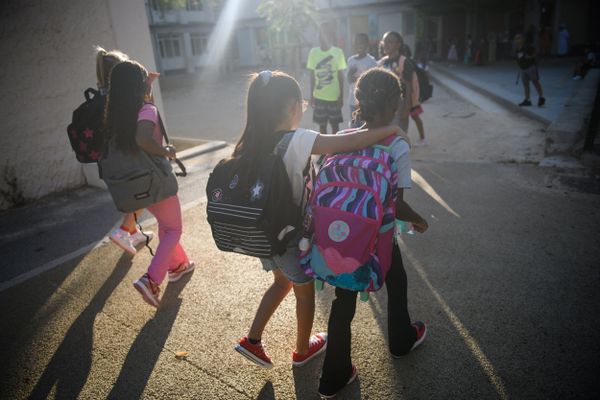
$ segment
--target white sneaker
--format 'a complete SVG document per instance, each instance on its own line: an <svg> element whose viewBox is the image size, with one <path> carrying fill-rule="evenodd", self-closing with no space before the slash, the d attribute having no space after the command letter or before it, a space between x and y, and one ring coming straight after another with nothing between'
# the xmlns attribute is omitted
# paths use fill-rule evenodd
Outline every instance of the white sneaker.
<svg viewBox="0 0 600 400"><path fill-rule="evenodd" d="M427 140L426 139L422 139L417 141L412 145L415 147L420 147L427 146L429 144Z"/></svg>
<svg viewBox="0 0 600 400"><path fill-rule="evenodd" d="M148 241L152 241L154 234L152 231L142 231L136 230L136 234L130 235L131 243L134 247L136 247L141 244L146 242L146 236L148 237Z"/></svg>
<svg viewBox="0 0 600 400"><path fill-rule="evenodd" d="M157 308L160 306L160 302L159 297L160 293L160 289L159 285L153 282L147 274L145 274L140 278L132 283L135 288L142 296L144 300L149 304Z"/></svg>
<svg viewBox="0 0 600 400"><path fill-rule="evenodd" d="M109 239L114 243L130 254L134 256L137 252L136 248L132 245L131 237L129 233L119 228L117 228L109 235Z"/></svg>
<svg viewBox="0 0 600 400"><path fill-rule="evenodd" d="M188 264L183 264L179 265L177 269L173 271L168 271L169 282L176 282L181 279L184 275L193 272L195 268L195 262L190 260Z"/></svg>

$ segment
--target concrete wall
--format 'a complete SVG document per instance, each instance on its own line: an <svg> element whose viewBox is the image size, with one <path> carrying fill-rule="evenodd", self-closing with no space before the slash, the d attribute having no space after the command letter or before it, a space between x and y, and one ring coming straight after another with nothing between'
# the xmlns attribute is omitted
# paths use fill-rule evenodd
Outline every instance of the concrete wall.
<svg viewBox="0 0 600 400"><path fill-rule="evenodd" d="M86 183L81 164L76 161L67 139L66 126L70 123L72 111L83 101L83 90L96 84L94 45L100 45L108 49L119 48L154 70L154 62L143 1L134 0L51 0L21 0L17 1L3 1L0 7L0 82L2 89L0 100L0 119L2 126L0 137L0 187L6 190L5 171L7 167L14 168L18 186L27 199L35 199L53 192L77 187ZM0 210L11 205L0 195ZM159 89L155 95L160 106L162 102Z"/></svg>

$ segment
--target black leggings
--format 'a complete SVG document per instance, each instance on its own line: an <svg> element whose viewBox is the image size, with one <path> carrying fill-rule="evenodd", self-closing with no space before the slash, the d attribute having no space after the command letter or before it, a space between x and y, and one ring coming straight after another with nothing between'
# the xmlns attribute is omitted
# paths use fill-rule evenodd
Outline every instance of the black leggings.
<svg viewBox="0 0 600 400"><path fill-rule="evenodd" d="M357 292L336 287L335 291L336 297L332 304L328 325L328 343L320 383L320 388L325 391L336 391L347 383L352 370L351 353L351 323L355 313ZM385 283L388 296L388 330L389 350L396 355L402 355L409 352L416 339L416 332L411 323L407 307L407 278L398 246L394 243L392 255L392 264Z"/></svg>

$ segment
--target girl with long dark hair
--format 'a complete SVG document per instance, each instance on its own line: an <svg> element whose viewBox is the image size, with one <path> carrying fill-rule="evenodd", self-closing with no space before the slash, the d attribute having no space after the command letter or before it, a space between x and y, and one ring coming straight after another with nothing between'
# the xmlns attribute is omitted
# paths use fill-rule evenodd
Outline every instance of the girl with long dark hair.
<svg viewBox="0 0 600 400"><path fill-rule="evenodd" d="M141 65L134 61L122 61L111 70L110 85L106 109L106 125L109 138L121 152L133 154L142 150L151 155L174 159L176 155L174 147L164 145L159 125L157 108L152 102L152 93L151 84L158 74L150 73ZM160 304L160 285L168 273L169 282L174 282L194 269L194 263L190 261L179 242L182 232L181 208L178 196L173 195L146 209L157 218L159 229L159 245L146 273L133 284L148 304L158 308Z"/></svg>

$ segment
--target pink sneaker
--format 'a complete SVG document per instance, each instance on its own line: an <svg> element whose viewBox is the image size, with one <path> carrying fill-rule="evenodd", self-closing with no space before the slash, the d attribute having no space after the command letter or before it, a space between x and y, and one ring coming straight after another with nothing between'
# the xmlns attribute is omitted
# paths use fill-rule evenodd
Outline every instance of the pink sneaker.
<svg viewBox="0 0 600 400"><path fill-rule="evenodd" d="M159 297L160 293L160 289L159 285L152 281L148 274L145 274L137 280L133 282L135 288L142 296L144 300L149 304L157 308L159 307L160 303Z"/></svg>
<svg viewBox="0 0 600 400"><path fill-rule="evenodd" d="M189 263L185 264L180 264L176 269L172 271L168 271L168 281L172 283L172 282L176 282L179 280L186 274L193 272L195 268L195 264L193 261L189 261Z"/></svg>
<svg viewBox="0 0 600 400"><path fill-rule="evenodd" d="M326 350L327 344L327 333L318 333L310 337L309 344L309 349L307 353L302 355L297 354L295 351L292 353L293 363L294 366L302 366L304 365Z"/></svg>
<svg viewBox="0 0 600 400"><path fill-rule="evenodd" d="M247 337L243 337L235 347L235 351L236 350L250 361L259 366L265 368L272 368L273 366L272 362L270 358L266 353L262 344L263 343L252 344Z"/></svg>

